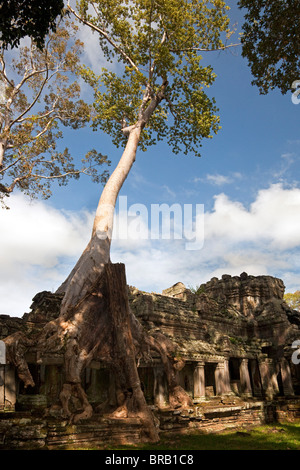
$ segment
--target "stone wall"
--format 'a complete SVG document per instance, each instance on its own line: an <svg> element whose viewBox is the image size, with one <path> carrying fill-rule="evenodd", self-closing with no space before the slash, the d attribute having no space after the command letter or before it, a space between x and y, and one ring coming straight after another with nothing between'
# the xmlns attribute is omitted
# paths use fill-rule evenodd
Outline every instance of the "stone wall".
<svg viewBox="0 0 300 470"><path fill-rule="evenodd" d="M38 449L42 450L49 449L71 449L104 447L108 445L133 445L143 440L141 420L135 418L119 419L104 418L100 419L91 419L87 422L75 425L63 419L59 420L43 416L39 416L28 412L0 413L0 450L10 449L19 450ZM255 426L276 422L292 421L300 418L300 400L279 401L266 403L262 401L252 402L228 401L208 406L202 404L187 410L155 410L156 417L160 423L160 433L188 433L196 431L203 433L213 433L236 429L250 429Z"/></svg>
<svg viewBox="0 0 300 470"><path fill-rule="evenodd" d="M199 399L199 388L197 380L207 380L202 388L200 397L227 392L241 393L242 389L257 396L262 396L295 389L300 391L300 378L299 367L291 363L292 350L291 345L294 340L300 338L300 313L290 309L283 300L284 286L282 280L266 276L249 276L245 272L239 276L224 275L220 280L214 278L206 284L201 285L197 293L193 293L180 282L159 294L142 292L132 287L128 287L130 307L132 311L150 334L158 330L171 339L175 347L176 355L186 361L186 367L178 374L182 387L188 387L193 399ZM0 315L0 339L21 329L25 332L42 328L45 323L58 316L62 296L48 292L41 292L34 297L30 312L18 319ZM35 363L35 355L28 357L31 369L39 368L36 372L39 384L34 394L46 395L48 404L54 403L58 396L60 388L62 358L51 356L43 358L43 363L39 367ZM108 381L100 364L95 364L87 372L85 379L85 388L92 402L107 398L107 392L101 384ZM153 384L154 378L149 378L148 396L154 398ZM144 371L150 364L141 364ZM18 393L24 393L21 385ZM154 359L159 362L159 358L154 355Z"/></svg>
<svg viewBox="0 0 300 470"><path fill-rule="evenodd" d="M0 317L0 339L2 339L16 332L21 330L24 326L24 322L23 318L15 317L11 317L8 315L1 314Z"/></svg>
<svg viewBox="0 0 300 470"><path fill-rule="evenodd" d="M178 381L194 401L194 408L190 413L168 410L168 392L166 379L160 359L154 352L151 363L140 362L139 372L148 404L160 412L161 429L190 429L197 426L202 429L215 430L229 426L255 424L277 414L278 403L271 408L272 400L282 397L288 402L300 393L300 365L291 364L293 340L300 340L300 313L289 308L283 300L284 286L282 281L268 276L249 276L245 272L239 276L224 275L221 279L214 278L193 293L180 282L159 294L143 292L133 287L128 287L130 308L149 334L160 331L174 343L176 356L185 361L185 366L178 373ZM28 351L28 362L37 383L34 390L24 390L11 365L0 366L0 410L18 410L20 414L29 409L38 412L57 405L63 377L63 358L58 355L44 356L38 365L35 355ZM91 422L89 428L71 428L62 424L60 428L48 418L43 418L39 424L32 415L24 417L22 427L16 415L15 421L0 421L0 436L2 428L5 443L13 441L15 435L22 445L24 432L37 445L45 446L47 442L71 445L84 439L84 433L97 441L100 430L105 436L107 424ZM26 332L40 330L48 321L58 317L62 296L48 292L41 292L34 297L30 312L18 319L0 315L0 340L19 330ZM98 362L94 361L86 371L82 379L84 388L91 403L95 408L114 393L114 384L110 373ZM230 405L224 401L226 397L240 398L241 402ZM293 413L282 406L279 411L283 415ZM135 424L132 429L132 436L140 432ZM50 416L59 418L59 412ZM209 409L211 400L214 408ZM295 413L299 411L296 404ZM17 430L19 425L21 435ZM220 396L223 401L218 402Z"/></svg>
<svg viewBox="0 0 300 470"><path fill-rule="evenodd" d="M276 299L283 300L285 287L282 280L269 276L250 276L246 273L243 273L239 276L223 275L221 279L213 278L207 283L200 286L200 290L204 292L210 297L220 302L223 302L225 306L233 306L241 313L247 317L255 317L256 310L271 299Z"/></svg>
<svg viewBox="0 0 300 470"><path fill-rule="evenodd" d="M267 403L262 401L250 402L230 403L224 406L217 404L209 407L203 406L198 406L192 410L178 411L173 411L167 410L160 413L161 430L167 432L187 433L195 430L199 430L204 433L214 433L232 429L249 429L252 427L270 423L279 422L292 421L300 418L300 404L299 400L294 400L287 402L271 402Z"/></svg>
<svg viewBox="0 0 300 470"><path fill-rule="evenodd" d="M202 284L195 295L181 283L177 283L171 288L164 290L162 294L152 294L141 292L134 288L130 289L130 302L133 312L149 331L157 328L175 341L181 354L185 357L192 359L204 354L254 358L261 357L265 354L266 347L273 348L273 356L281 347L281 355L284 349L286 354L292 355L291 345L294 340L300 338L300 312L292 311L283 300L284 290L284 285L281 280L267 276L251 276L244 273L239 276L224 275L220 280L214 278L206 284Z"/></svg>
<svg viewBox="0 0 300 470"><path fill-rule="evenodd" d="M129 418L125 420L119 419L113 419L91 420L85 423L75 425L70 423L66 420L57 420L41 416L36 416L29 412L19 412L17 413L0 413L0 450L10 449L8 450L53 449L75 449L87 447L92 448L98 445L118 444L131 445L141 442L142 432L142 427L139 419Z"/></svg>
<svg viewBox="0 0 300 470"><path fill-rule="evenodd" d="M193 399L198 398L199 392L198 380L205 383L201 388L201 397L231 392L239 394L269 397L276 395L292 395L300 392L300 377L299 366L291 363L293 341L300 339L300 313L290 309L283 299L284 285L281 280L267 276L251 276L244 273L239 276L224 275L221 279L214 278L206 284L202 284L196 293L193 293L180 282L159 294L141 292L134 288L129 288L131 309L149 333L158 330L171 339L176 346L176 354L186 361L186 366L179 375L182 387L189 387Z"/></svg>

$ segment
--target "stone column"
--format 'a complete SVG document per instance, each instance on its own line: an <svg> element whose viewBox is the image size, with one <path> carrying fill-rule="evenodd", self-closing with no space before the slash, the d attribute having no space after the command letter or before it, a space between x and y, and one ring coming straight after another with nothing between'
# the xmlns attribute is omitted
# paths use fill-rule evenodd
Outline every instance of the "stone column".
<svg viewBox="0 0 300 470"><path fill-rule="evenodd" d="M86 392L90 401L93 402L101 401L101 389L99 386L98 378L99 376L99 369L89 368L87 368L86 381L88 385Z"/></svg>
<svg viewBox="0 0 300 470"><path fill-rule="evenodd" d="M58 366L54 364L50 364L45 366L41 366L41 373L40 375L42 384L41 389L41 393L46 395L48 403L52 405L57 401L61 388L61 376L60 371Z"/></svg>
<svg viewBox="0 0 300 470"><path fill-rule="evenodd" d="M110 406L115 406L117 403L117 394L116 385L115 376L112 370L110 370L109 373L108 395L108 402Z"/></svg>
<svg viewBox="0 0 300 470"><path fill-rule="evenodd" d="M279 386L277 376L278 376L278 372L277 367L273 360L271 365L270 363L270 377L271 385L273 389L274 394L277 395L279 394Z"/></svg>
<svg viewBox="0 0 300 470"><path fill-rule="evenodd" d="M286 358L282 358L280 362L281 374L283 387L283 391L285 396L293 396L294 392L292 382L290 367Z"/></svg>
<svg viewBox="0 0 300 470"><path fill-rule="evenodd" d="M225 362L221 362L217 364L215 371L215 379L216 391L216 395L227 395L231 393L230 384L229 369L228 364L228 360L223 361Z"/></svg>
<svg viewBox="0 0 300 470"><path fill-rule="evenodd" d="M165 384L164 369L160 367L155 367L154 370L154 403L160 408L162 408L166 406L166 394L167 396Z"/></svg>
<svg viewBox="0 0 300 470"><path fill-rule="evenodd" d="M240 373L240 378L241 394L245 396L252 396L252 391L250 378L248 366L248 359L242 359L240 363L240 369L239 367Z"/></svg>
<svg viewBox="0 0 300 470"><path fill-rule="evenodd" d="M263 391L266 397L270 399L273 399L274 394L274 390L272 384L270 369L271 369L272 361L271 359L266 359L264 360L259 362L259 368L260 372Z"/></svg>
<svg viewBox="0 0 300 470"><path fill-rule="evenodd" d="M205 378L204 367L205 363L203 362L197 362L197 363L194 370L194 403L198 403L205 398Z"/></svg>
<svg viewBox="0 0 300 470"><path fill-rule="evenodd" d="M14 411L16 402L16 384L15 369L14 367L10 365L6 365L5 368L5 409L9 410Z"/></svg>
<svg viewBox="0 0 300 470"><path fill-rule="evenodd" d="M262 397L263 394L261 381L260 377L260 373L257 360L255 359L251 359L250 362L251 375L253 388L253 393L255 397Z"/></svg>
<svg viewBox="0 0 300 470"><path fill-rule="evenodd" d="M5 400L5 381L4 383L5 366L1 364L0 365L0 409L1 411L4 410Z"/></svg>
<svg viewBox="0 0 300 470"><path fill-rule="evenodd" d="M224 386L225 394L228 395L232 395L232 392L230 384L230 378L229 365L229 361L230 360L226 359L224 361L224 372L223 370L224 376L223 380L224 382Z"/></svg>

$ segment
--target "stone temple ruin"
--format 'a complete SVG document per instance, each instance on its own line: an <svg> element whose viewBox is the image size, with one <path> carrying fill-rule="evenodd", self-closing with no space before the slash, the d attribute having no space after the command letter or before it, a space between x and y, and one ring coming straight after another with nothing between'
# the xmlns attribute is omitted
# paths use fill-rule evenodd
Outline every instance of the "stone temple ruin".
<svg viewBox="0 0 300 470"><path fill-rule="evenodd" d="M169 410L167 384L160 356L153 356L150 364L141 362L138 369L146 400L158 417L161 431L179 431L193 429L213 431L240 425L256 424L270 420L300 417L300 367L294 344L300 340L300 312L291 309L283 300L285 286L281 280L268 276L251 276L243 273L239 276L223 275L221 279L213 278L193 293L180 282L159 294L143 292L128 286L130 307L145 329L151 332L159 330L176 344L176 355L185 361L185 365L178 373L179 382L193 400L194 406L188 410ZM106 439L133 442L138 438L138 425L134 420L124 427L124 422L111 420L93 421L72 426L60 419L59 395L63 381L63 359L58 355L47 355L40 360L28 349L27 360L36 385L25 390L10 364L0 365L0 446L23 447L30 441L31 445L38 448L99 442ZM25 331L42 328L49 320L57 317L62 296L48 292L41 292L34 297L30 312L19 319L0 314L0 339L20 330ZM107 399L114 401L114 382L109 371L100 362L92 362L82 378L84 388L94 409Z"/></svg>

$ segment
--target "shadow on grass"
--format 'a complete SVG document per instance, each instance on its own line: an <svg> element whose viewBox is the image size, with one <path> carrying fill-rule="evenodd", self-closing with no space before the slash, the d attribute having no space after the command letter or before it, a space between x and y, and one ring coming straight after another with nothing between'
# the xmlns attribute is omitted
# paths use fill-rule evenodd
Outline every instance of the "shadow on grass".
<svg viewBox="0 0 300 470"><path fill-rule="evenodd" d="M152 445L126 446L122 446L114 447L114 450L300 450L300 421L291 423L267 425L248 430L243 429L219 434L205 434L197 432L186 435L174 434L161 434L161 440L158 444ZM108 446L107 449L113 449Z"/></svg>

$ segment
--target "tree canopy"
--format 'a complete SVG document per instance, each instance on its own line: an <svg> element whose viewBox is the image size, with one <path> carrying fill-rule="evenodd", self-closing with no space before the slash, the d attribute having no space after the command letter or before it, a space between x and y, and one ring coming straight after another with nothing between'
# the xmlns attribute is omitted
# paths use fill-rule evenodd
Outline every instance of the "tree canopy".
<svg viewBox="0 0 300 470"><path fill-rule="evenodd" d="M100 51L111 65L103 67L100 76L88 67L81 67L81 76L92 86L94 93L92 124L94 130L101 130L111 137L113 144L124 147L118 163L105 185L100 197L94 221L91 239L69 276L59 289L65 293L61 309L62 313L72 309L92 286L110 258L110 249L113 227L113 215L118 195L135 161L138 148L144 150L163 138L174 153L200 156L202 139L211 137L220 127L215 100L209 97L206 89L214 83L215 75L210 65L202 65L203 53L220 50L231 46L226 43L231 35L227 13L229 7L221 0L204 1L192 0L125 0L121 3L117 0L101 0L91 1L83 0L77 3L77 11L68 3L68 10L81 22L93 30L99 37Z"/></svg>
<svg viewBox="0 0 300 470"><path fill-rule="evenodd" d="M258 86L261 94L266 94L272 89L277 88L284 94L291 90L293 82L300 78L300 44L299 40L300 20L300 4L298 0L240 0L239 3L240 8L245 8L245 22L242 27L243 31L242 40L242 55L248 59L250 68L254 78L252 84Z"/></svg>
<svg viewBox="0 0 300 470"><path fill-rule="evenodd" d="M10 52L0 48L0 201L4 202L16 187L31 197L41 196L45 199L51 195L51 183L57 181L61 184L65 184L69 178L78 178L81 173L86 173L96 181L105 181L108 172L99 173L99 165L108 161L105 156L95 150L90 150L78 165L67 149L60 149L60 140L63 136L62 128L67 126L78 130L90 121L90 106L81 98L80 89L76 72L79 66L79 59L82 48L80 41L72 39L75 33L74 27L57 27L57 32L49 35L43 50L39 50L32 40L30 45L16 49L13 60Z"/></svg>
<svg viewBox="0 0 300 470"><path fill-rule="evenodd" d="M4 47L10 46L14 47L19 45L21 39L27 35L34 39L38 47L43 48L45 36L51 31L55 31L57 17L61 16L64 5L64 0L0 0L0 40Z"/></svg>
<svg viewBox="0 0 300 470"><path fill-rule="evenodd" d="M298 310L300 311L300 290L297 291L293 293L287 293L284 295L284 299L287 304L293 309Z"/></svg>
<svg viewBox="0 0 300 470"><path fill-rule="evenodd" d="M220 126L214 99L207 96L205 89L213 84L215 76L211 66L202 65L203 54L208 51L226 48L226 39L230 34L226 3L219 0L208 2L177 0L125 0L121 2L114 0L101 0L91 1L83 0L77 3L79 8L77 12L69 6L69 10L84 23L98 33L102 52L108 61L118 61L117 69L103 68L102 74L98 76L88 68L82 68L82 76L94 87L95 99L94 105L96 113L93 126L111 135L113 143L118 146L126 141L127 135L124 131L143 119L143 130L139 145L142 150L163 138L175 153L191 153L199 156L202 138L209 138L219 130Z"/></svg>

